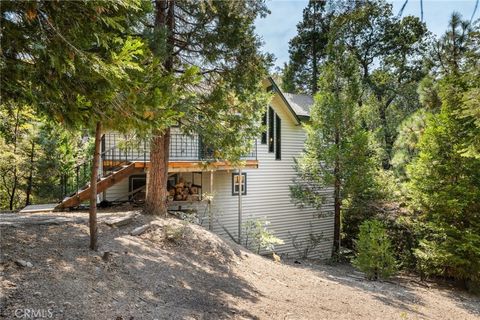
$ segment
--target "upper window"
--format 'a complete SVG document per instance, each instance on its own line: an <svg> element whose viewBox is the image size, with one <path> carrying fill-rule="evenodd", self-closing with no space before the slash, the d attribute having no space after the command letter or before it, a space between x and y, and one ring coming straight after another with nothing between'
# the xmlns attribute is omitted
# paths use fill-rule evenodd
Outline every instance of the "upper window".
<svg viewBox="0 0 480 320"><path fill-rule="evenodd" d="M264 127L264 131L262 131L261 138L261 144L266 144L267 142L267 129L265 128L267 124L267 112L265 112L262 117L262 126Z"/></svg>
<svg viewBox="0 0 480 320"><path fill-rule="evenodd" d="M274 151L274 142L275 144L274 137L274 125L275 117L274 111L272 107L269 107L268 116L268 151L273 153Z"/></svg>
<svg viewBox="0 0 480 320"><path fill-rule="evenodd" d="M233 173L232 176L232 195L239 195L240 185L242 191L242 195L246 195L247 193L247 174L243 172L241 176L239 173Z"/></svg>
<svg viewBox="0 0 480 320"><path fill-rule="evenodd" d="M277 114L275 117L275 138L276 136L275 145L276 145L275 156L276 160L281 160L281 120L279 116Z"/></svg>

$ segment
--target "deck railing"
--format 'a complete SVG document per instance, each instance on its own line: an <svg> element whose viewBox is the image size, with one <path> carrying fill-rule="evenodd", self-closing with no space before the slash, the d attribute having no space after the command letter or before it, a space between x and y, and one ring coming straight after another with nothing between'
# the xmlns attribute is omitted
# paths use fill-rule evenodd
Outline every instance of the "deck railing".
<svg viewBox="0 0 480 320"><path fill-rule="evenodd" d="M150 151L149 142L145 140L131 139L118 133L110 133L102 137L102 151L108 150L115 147L115 151L105 154L103 160L113 160L110 158L120 159L124 159L128 161L149 161ZM203 143L201 136L197 135L188 135L176 133L170 135L169 161L210 161L215 160L215 153L213 149L207 145ZM256 142L251 152L242 158L246 160L257 160L257 149Z"/></svg>
<svg viewBox="0 0 480 320"><path fill-rule="evenodd" d="M150 150L148 141L144 139L130 139L118 133L108 133L102 137L101 146L100 164L99 168L98 179L109 175L116 171L123 166L135 161L146 163L150 160ZM215 161L215 154L214 150L203 143L200 135L188 135L172 133L170 139L170 148L169 155L170 161ZM90 158L75 166L72 170L61 175L62 192L61 197L70 196L87 187L90 180L92 158ZM250 153L243 157L244 160L257 160L257 147L256 142Z"/></svg>

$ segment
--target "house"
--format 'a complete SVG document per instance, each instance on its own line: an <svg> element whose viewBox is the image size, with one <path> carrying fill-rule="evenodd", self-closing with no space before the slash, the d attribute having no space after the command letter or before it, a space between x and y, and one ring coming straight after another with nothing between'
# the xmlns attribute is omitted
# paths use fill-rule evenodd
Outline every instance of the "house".
<svg viewBox="0 0 480 320"><path fill-rule="evenodd" d="M171 134L169 172L169 209L196 209L204 224L215 232L231 237L236 240L239 238L239 227L249 220L262 219L270 222L268 229L285 242L275 247L276 252L290 256L330 257L333 243L333 200L326 203L321 212L312 208L299 208L292 203L289 188L296 174L294 167L294 159L300 156L304 148L305 133L301 123L309 120L309 111L313 101L310 96L290 94L282 91L271 77L267 81L267 87L274 91L274 96L262 121L268 129L257 139L254 150L245 157L245 166L241 168L232 167L229 163L221 161L212 162L206 168L204 160L209 160L209 150L202 145L199 135L187 136L181 133L178 128L173 128ZM141 199L145 192L146 174L149 164L149 150L147 142L136 143L132 146L119 147L125 140L119 133L110 132L105 134L102 140L102 164L103 177L97 184L100 200L106 200L110 202ZM78 190L82 176L87 183L89 169L80 167L72 179L64 181L66 186L73 185L77 192L63 201L61 207L77 206L88 198L89 189ZM333 189L329 188L321 191L329 199L333 199ZM203 197L204 193L214 193L213 199L210 203ZM244 240L246 235L240 233Z"/></svg>

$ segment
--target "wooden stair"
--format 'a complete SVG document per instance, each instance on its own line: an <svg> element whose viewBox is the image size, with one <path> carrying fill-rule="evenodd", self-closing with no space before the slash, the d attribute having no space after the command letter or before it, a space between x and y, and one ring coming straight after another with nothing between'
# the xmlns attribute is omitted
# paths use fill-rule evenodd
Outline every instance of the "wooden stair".
<svg viewBox="0 0 480 320"><path fill-rule="evenodd" d="M97 183L97 195L115 184L121 181L133 173L142 172L143 170L137 167L133 161L132 163L125 165L121 167L116 171L109 175L101 178ZM79 205L83 202L89 199L91 191L90 185L88 184L83 188L73 195L69 197L67 197L60 203L55 207L56 210L68 208L75 207Z"/></svg>

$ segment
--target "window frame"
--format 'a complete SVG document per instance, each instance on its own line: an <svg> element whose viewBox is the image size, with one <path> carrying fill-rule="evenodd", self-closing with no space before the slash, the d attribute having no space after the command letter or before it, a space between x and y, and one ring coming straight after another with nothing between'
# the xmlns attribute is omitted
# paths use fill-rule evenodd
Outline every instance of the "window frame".
<svg viewBox="0 0 480 320"><path fill-rule="evenodd" d="M234 173L236 172L232 173L232 196L238 196L240 192L235 190L236 185L235 178L235 177L240 175L239 174L238 172ZM240 187L239 190L242 189L243 189L242 196L247 195L247 174L246 172L242 172L243 180L242 182L243 188Z"/></svg>
<svg viewBox="0 0 480 320"><path fill-rule="evenodd" d="M263 115L262 118L262 125L264 128L264 129L261 134L261 144L267 144L267 129L268 131L267 124L267 110L266 110Z"/></svg>
<svg viewBox="0 0 480 320"><path fill-rule="evenodd" d="M272 107L270 106L269 105L268 116L268 152L272 154L275 150L275 136L274 138L275 133L275 129L274 127L275 121L274 117L275 113Z"/></svg>
<svg viewBox="0 0 480 320"><path fill-rule="evenodd" d="M277 113L275 116L275 159L277 160L281 160L281 119Z"/></svg>

